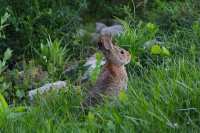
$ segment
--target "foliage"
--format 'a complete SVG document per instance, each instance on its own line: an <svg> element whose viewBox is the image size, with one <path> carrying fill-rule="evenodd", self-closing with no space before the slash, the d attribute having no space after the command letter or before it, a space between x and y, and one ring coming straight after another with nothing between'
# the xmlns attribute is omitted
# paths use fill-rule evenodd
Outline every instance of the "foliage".
<svg viewBox="0 0 200 133"><path fill-rule="evenodd" d="M5 15L0 18L0 38L5 38L5 35L3 31L6 27L7 26L9 25L7 24L5 24L8 19L10 16L7 12L4 14Z"/></svg>
<svg viewBox="0 0 200 133"><path fill-rule="evenodd" d="M6 27L5 32L7 36L4 47L6 48L9 47L14 50L15 54L20 55L21 53L25 53L30 56L34 56L33 54L34 48L39 48L40 46L39 44L43 41L49 36L54 37L53 40L57 38L62 41L62 45L68 44L72 47L72 40L73 34L79 26L79 24L81 21L79 12L85 7L84 0L80 1L76 1L72 2L68 0L66 1L60 0L56 2L52 0L48 1L28 0L29 1L20 0L18 1L10 1L6 2L8 8L6 9L11 16L8 21L9 26Z"/></svg>
<svg viewBox="0 0 200 133"><path fill-rule="evenodd" d="M196 21L195 21L192 26L192 30L193 30L196 36L200 37L200 22Z"/></svg>
<svg viewBox="0 0 200 133"><path fill-rule="evenodd" d="M5 77L4 79L2 72L3 73L7 67L7 64L6 64L9 59L11 58L12 54L12 50L8 49L4 52L4 56L2 60L0 60L0 93L6 94L5 93L5 91L10 87L9 84L5 81Z"/></svg>
<svg viewBox="0 0 200 133"><path fill-rule="evenodd" d="M124 102L117 101L112 102L108 102L103 105L90 108L88 113L84 114L79 106L80 98L80 93L74 88L69 87L65 93L61 92L59 94L55 93L48 94L47 96L40 97L36 102L35 107L32 107L31 111L29 112L18 121L13 121L10 126L11 121L7 121L1 130L5 132L13 132L18 130L26 132L30 130L39 131L55 131L60 132L64 131L85 132L107 132L111 131L116 132L181 132L188 130L195 132L199 131L198 125L199 119L199 88L198 80L200 75L199 67L196 67L197 63L191 62L185 58L172 61L167 65L162 65L147 72L142 76L132 75L130 78L129 87L126 98L129 98ZM119 96L123 99L124 96ZM38 128L42 126L42 129Z"/></svg>
<svg viewBox="0 0 200 133"><path fill-rule="evenodd" d="M46 65L46 67L51 63L56 66L59 67L63 66L64 64L66 54L66 50L65 46L63 49L60 43L60 41L56 40L52 41L49 37L49 40L48 38L46 44L41 43L40 48L40 52L39 52L42 59L41 58L41 63L44 65Z"/></svg>
<svg viewBox="0 0 200 133"><path fill-rule="evenodd" d="M200 4L198 0L182 1L169 1L171 2L166 1L156 0L157 1L152 4L152 9L154 9L150 12L148 12L149 17L148 17L150 21L156 21L156 23L160 25L160 28L164 31L168 31L166 32L170 33L174 31L179 27L185 27L189 28L195 20L199 18L199 14L197 13L199 10L200 9L199 4Z"/></svg>
<svg viewBox="0 0 200 133"><path fill-rule="evenodd" d="M15 69L11 70L7 70L3 75L5 80L9 85L9 86L5 91L4 95L8 102L11 103L22 103L26 101L27 101L28 97L27 96L27 92L30 90L35 89L48 82L48 81L52 81L52 80L49 76L47 71L43 70L42 66L36 64L36 61L32 60L28 61L30 62L26 62L24 61L19 63Z"/></svg>
<svg viewBox="0 0 200 133"><path fill-rule="evenodd" d="M0 92L0 127L2 127L2 126L5 121L11 119L9 120L13 120L17 119L17 118L22 116L26 109L27 108L22 106L14 107L10 108L8 105L8 104L2 94Z"/></svg>
<svg viewBox="0 0 200 133"><path fill-rule="evenodd" d="M152 46L151 49L151 54L156 55L161 55L166 56L164 55L169 56L170 54L170 52L168 51L169 50L164 47L162 47L156 44L157 45Z"/></svg>
<svg viewBox="0 0 200 133"><path fill-rule="evenodd" d="M71 57L69 56L67 60L66 58L66 54L69 52L66 49L66 47L62 47L61 44L61 42L57 40L52 41L51 38L48 38L46 44L41 43L40 47L40 51L38 52L37 52L39 56L40 60L40 64L42 64L48 72L54 76L56 76L56 73L60 72L58 71L63 71L64 66L65 62L66 59L66 61ZM59 76L58 74L57 76Z"/></svg>
<svg viewBox="0 0 200 133"><path fill-rule="evenodd" d="M158 31L159 29L157 25L150 23L144 23L140 21L136 26L130 27L133 26L125 21L121 20L119 21L123 24L124 30L124 31L121 35L116 38L117 43L126 48L129 49L130 52L132 57L131 63L134 64L138 64L143 66L147 64L149 65L153 62L156 63L157 58L161 57L162 56L169 56L170 54L169 50L164 46L161 46L161 42L157 41L157 37ZM159 59L159 63L161 59Z"/></svg>
<svg viewBox="0 0 200 133"><path fill-rule="evenodd" d="M95 68L91 71L89 76L90 76L92 82L95 83L97 79L97 78L100 73L101 68L103 59L103 55L99 53L96 53L96 61Z"/></svg>
<svg viewBox="0 0 200 133"><path fill-rule="evenodd" d="M0 132L108 132L161 132L165 133L174 132L200 132L200 106L199 102L200 86L200 72L199 68L200 62L199 58L200 54L200 26L199 17L200 4L199 0L169 0L124 0L112 0L108 1L104 0L100 1L96 0L60 0L56 1L50 0L25 0L9 1L2 0L0 7L0 106ZM95 30L95 22L105 22L108 26L116 22L123 25L125 31L120 35L115 38L116 43L130 52L132 57L131 63L127 67L129 79L127 91L121 91L118 97L105 97L105 102L99 105L85 109L80 105L85 98L87 92L86 87L92 88L91 82L77 83L85 72L84 67L86 57L89 57L97 51L96 45L92 44L91 37ZM58 92L50 92L40 96L37 96L34 102L30 103L27 95L28 91L42 86L47 83L56 81L59 80L67 80L67 87ZM101 69L101 62L104 58L100 53L96 53L96 64L90 73L90 81L94 84ZM65 73L72 65L73 72L69 71L68 78ZM73 64L77 64L78 67L73 68ZM113 18L116 19L113 23Z"/></svg>
<svg viewBox="0 0 200 133"><path fill-rule="evenodd" d="M121 1L121 0L118 1L114 0L106 1L108 0L100 0L102 1L96 0L87 0L87 4L88 8L85 11L86 14L90 14L89 18L88 16L83 16L87 21L90 20L90 21L94 19L93 18L101 19L104 18L111 18L115 16L121 17L125 14L122 11L124 5L126 5L128 1L126 0Z"/></svg>
<svg viewBox="0 0 200 133"><path fill-rule="evenodd" d="M128 47L129 49L130 47L131 52L135 53L138 52L139 48L142 47L142 46L146 41L151 40L155 38L158 30L158 27L155 25L151 23L144 24L143 22L139 22L134 28L130 27L129 23L126 22L122 20L119 21L123 24L124 30L124 31L117 39L117 43L121 44L123 47L123 45Z"/></svg>
<svg viewBox="0 0 200 133"><path fill-rule="evenodd" d="M0 75L6 68L6 62L11 58L12 54L12 50L8 49L4 52L4 54L3 58L4 59L0 60Z"/></svg>

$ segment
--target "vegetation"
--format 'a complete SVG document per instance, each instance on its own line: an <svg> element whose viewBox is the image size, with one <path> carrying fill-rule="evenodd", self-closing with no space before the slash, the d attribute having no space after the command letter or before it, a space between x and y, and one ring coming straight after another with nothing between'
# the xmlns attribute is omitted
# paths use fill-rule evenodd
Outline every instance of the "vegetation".
<svg viewBox="0 0 200 133"><path fill-rule="evenodd" d="M50 0L24 0L10 1L2 0L0 7L0 132L10 133L19 132L132 132L130 133L138 132L151 133L160 132L164 133L187 132L200 132L200 66L200 43L200 0L178 0L174 1L160 0L112 0L108 1L77 0L73 1L67 0L60 0L56 1ZM103 104L83 110L79 103L86 97L87 91L95 81L101 69L102 54L96 53L97 60L95 69L90 73L90 80L84 83L80 82L85 70L83 65L88 57L92 55L98 51L96 45L91 40L91 35L95 30L95 23L100 21L111 26L114 19L123 26L124 32L113 39L116 43L130 52L132 56L131 63L127 65L129 79L127 92L121 92L118 97L107 98ZM53 91L45 94L36 96L33 102L29 102L28 91L40 87L47 83L59 80L67 80L67 87L57 93ZM78 66L73 73L65 74L66 69L75 64L77 62Z"/></svg>

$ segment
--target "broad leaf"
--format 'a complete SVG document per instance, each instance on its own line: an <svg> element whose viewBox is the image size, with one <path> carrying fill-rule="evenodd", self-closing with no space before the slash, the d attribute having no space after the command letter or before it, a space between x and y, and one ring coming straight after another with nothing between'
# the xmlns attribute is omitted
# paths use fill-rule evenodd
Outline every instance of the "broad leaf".
<svg viewBox="0 0 200 133"><path fill-rule="evenodd" d="M162 53L162 49L161 48L159 45L155 45L153 46L152 46L151 50L151 54L158 55Z"/></svg>
<svg viewBox="0 0 200 133"><path fill-rule="evenodd" d="M170 53L168 49L164 47L162 47L162 55L166 56L170 56Z"/></svg>
<svg viewBox="0 0 200 133"><path fill-rule="evenodd" d="M5 99L3 95L1 93L0 96L0 112L4 112L7 108L8 110L8 104Z"/></svg>

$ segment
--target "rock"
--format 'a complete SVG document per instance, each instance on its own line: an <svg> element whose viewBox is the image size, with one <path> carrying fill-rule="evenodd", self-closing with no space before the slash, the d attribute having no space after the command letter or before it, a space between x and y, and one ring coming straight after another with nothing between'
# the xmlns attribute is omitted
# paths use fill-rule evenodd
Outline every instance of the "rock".
<svg viewBox="0 0 200 133"><path fill-rule="evenodd" d="M99 39L100 35L99 33L91 33L91 44L94 44L92 43L97 44Z"/></svg>
<svg viewBox="0 0 200 133"><path fill-rule="evenodd" d="M148 49L152 47L152 46L156 44L163 45L164 43L164 41L163 43L159 37L157 37L157 38L152 40L146 41L143 45L144 49Z"/></svg>
<svg viewBox="0 0 200 133"><path fill-rule="evenodd" d="M122 25L120 25L118 21L113 21L112 19L112 23L113 22L111 26L106 26L106 24L100 22L96 22L96 32L92 33L90 33L91 41L90 41L93 45L93 43L96 44L98 42L100 35L112 34L110 35L114 36L118 35L123 32L123 28ZM83 32L82 30L81 32Z"/></svg>
<svg viewBox="0 0 200 133"><path fill-rule="evenodd" d="M53 83L51 83L45 84L45 85L39 88L32 90L28 92L29 98L32 102L34 96L38 94L40 94L40 95L46 92L53 90L59 90L65 87L66 87L66 82L64 81L57 81Z"/></svg>
<svg viewBox="0 0 200 133"><path fill-rule="evenodd" d="M108 19L103 19L99 20L102 21L100 22L106 24L108 26L119 25L121 23L117 20L112 18L113 19L110 18Z"/></svg>
<svg viewBox="0 0 200 133"><path fill-rule="evenodd" d="M114 26L110 26L102 29L100 33L102 35L111 34L113 36L120 35L123 31L123 27L120 25L112 25Z"/></svg>
<svg viewBox="0 0 200 133"><path fill-rule="evenodd" d="M107 27L104 23L98 22L96 24L96 33L100 33L102 29Z"/></svg>
<svg viewBox="0 0 200 133"><path fill-rule="evenodd" d="M97 22L96 25L96 32L94 33L89 34L91 35L91 43L95 43L95 44L98 42L100 35L112 34L110 35L114 36L118 35L123 32L123 27L121 25L117 24L110 26L106 26L105 24Z"/></svg>

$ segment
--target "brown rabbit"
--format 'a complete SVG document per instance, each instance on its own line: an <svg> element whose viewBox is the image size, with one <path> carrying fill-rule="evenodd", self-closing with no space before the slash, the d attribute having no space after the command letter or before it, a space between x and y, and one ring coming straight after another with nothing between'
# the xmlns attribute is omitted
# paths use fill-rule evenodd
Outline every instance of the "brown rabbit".
<svg viewBox="0 0 200 133"><path fill-rule="evenodd" d="M105 65L103 67L94 87L89 91L89 95L82 105L87 106L93 105L102 101L102 95L110 96L111 95L117 96L119 93L121 89L126 89L127 87L127 83L128 79L126 70L124 65L128 64L130 61L131 57L128 51L125 50L117 46L112 43L112 39L111 35L102 35L98 44L99 49L102 51L105 57L106 61Z"/></svg>

